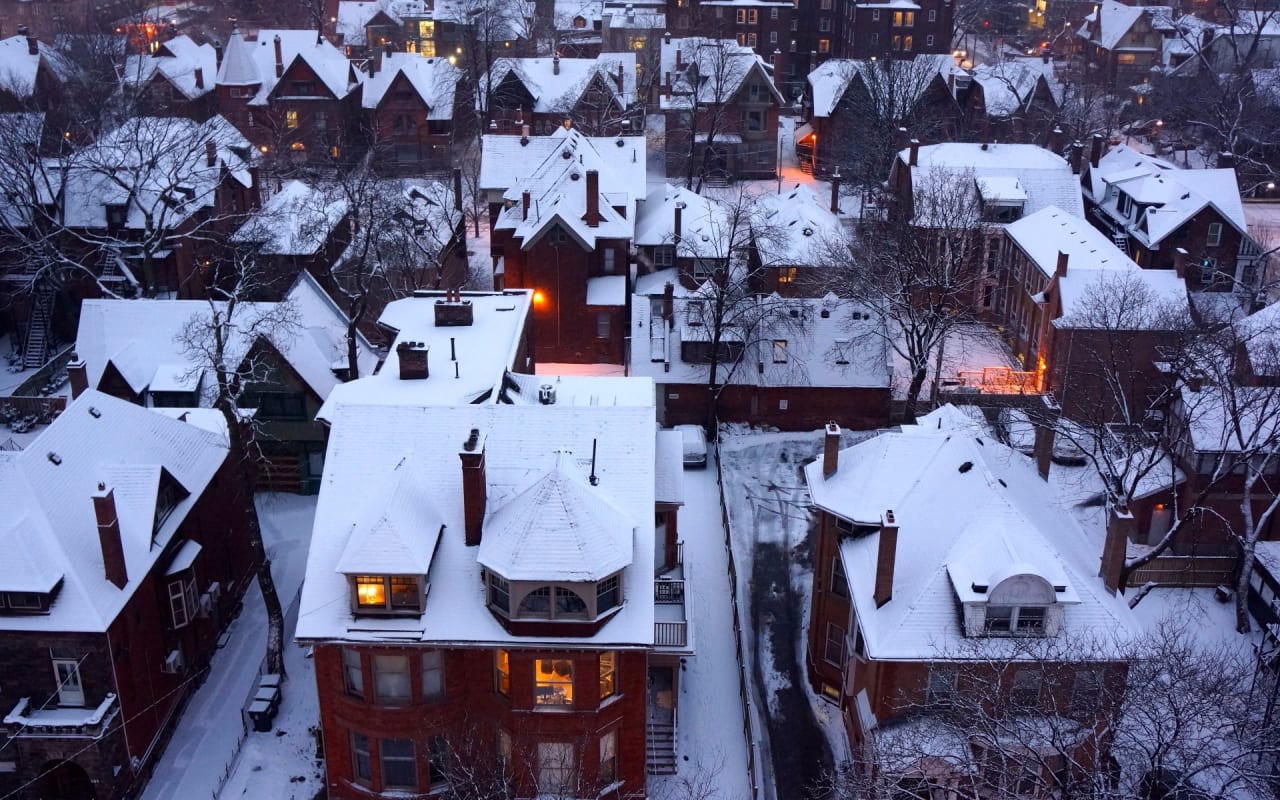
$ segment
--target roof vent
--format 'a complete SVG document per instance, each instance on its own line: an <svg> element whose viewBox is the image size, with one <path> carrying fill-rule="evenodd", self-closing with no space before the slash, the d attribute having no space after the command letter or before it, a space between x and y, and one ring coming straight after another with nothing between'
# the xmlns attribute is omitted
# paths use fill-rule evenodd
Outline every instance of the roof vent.
<svg viewBox="0 0 1280 800"><path fill-rule="evenodd" d="M96 419L101 418L101 414L100 410L95 407L90 406L88 410L89 414Z"/></svg>
<svg viewBox="0 0 1280 800"><path fill-rule="evenodd" d="M566 160L571 159L572 153L570 149L566 147L561 152L562 158Z"/></svg>
<svg viewBox="0 0 1280 800"><path fill-rule="evenodd" d="M48 460L56 466L62 464L62 459L56 452L50 451L47 455Z"/></svg>
<svg viewBox="0 0 1280 800"><path fill-rule="evenodd" d="M578 181L581 176L576 170L570 174L570 179L573 181Z"/></svg>
<svg viewBox="0 0 1280 800"><path fill-rule="evenodd" d="M556 403L556 390L553 384L541 384L538 390L538 399L540 404L545 405L550 405Z"/></svg>
<svg viewBox="0 0 1280 800"><path fill-rule="evenodd" d="M973 462L967 461L959 465L958 471L963 474L969 472L973 467Z"/></svg>
<svg viewBox="0 0 1280 800"><path fill-rule="evenodd" d="M814 235L814 230L810 227L805 227L802 231L803 235L807 237Z"/></svg>

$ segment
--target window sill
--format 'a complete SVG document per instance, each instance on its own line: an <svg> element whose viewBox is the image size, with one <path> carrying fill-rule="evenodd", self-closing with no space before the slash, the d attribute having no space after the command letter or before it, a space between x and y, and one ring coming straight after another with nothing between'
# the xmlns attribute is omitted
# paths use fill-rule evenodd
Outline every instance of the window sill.
<svg viewBox="0 0 1280 800"><path fill-rule="evenodd" d="M621 700L624 695L621 693L616 693L601 701L596 710L603 710L615 704Z"/></svg>

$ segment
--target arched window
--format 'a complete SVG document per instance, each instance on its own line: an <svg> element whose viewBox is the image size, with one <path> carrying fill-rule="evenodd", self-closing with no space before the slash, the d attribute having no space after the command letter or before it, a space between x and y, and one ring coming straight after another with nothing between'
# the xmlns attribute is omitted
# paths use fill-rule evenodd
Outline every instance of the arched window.
<svg viewBox="0 0 1280 800"><path fill-rule="evenodd" d="M530 591L521 602L518 611L519 616L550 617L552 588L548 586L543 586Z"/></svg>
<svg viewBox="0 0 1280 800"><path fill-rule="evenodd" d="M585 617L588 611L586 602L576 593L571 590L561 587L556 587L554 592L555 600L555 617Z"/></svg>

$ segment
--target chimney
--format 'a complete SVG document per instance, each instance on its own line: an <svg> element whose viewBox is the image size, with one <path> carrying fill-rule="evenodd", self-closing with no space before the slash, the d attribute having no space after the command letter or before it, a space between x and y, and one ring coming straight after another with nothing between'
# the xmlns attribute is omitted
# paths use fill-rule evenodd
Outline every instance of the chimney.
<svg viewBox="0 0 1280 800"><path fill-rule="evenodd" d="M1034 444L1033 455L1038 473L1043 480L1047 481L1050 473L1052 454L1056 437L1056 426L1050 421L1049 423L1036 426Z"/></svg>
<svg viewBox="0 0 1280 800"><path fill-rule="evenodd" d="M429 376L429 367L428 362L429 348L424 342L412 341L404 341L397 345L396 351L399 363L400 380L426 380Z"/></svg>
<svg viewBox="0 0 1280 800"><path fill-rule="evenodd" d="M585 186L586 196L586 213L585 218L589 227L596 228L601 218L599 208L599 175L597 170L587 170Z"/></svg>
<svg viewBox="0 0 1280 800"><path fill-rule="evenodd" d="M1084 147L1083 143L1077 140L1072 143L1069 148L1069 163L1073 174L1079 175L1081 169L1082 155Z"/></svg>
<svg viewBox="0 0 1280 800"><path fill-rule="evenodd" d="M221 42L215 41L213 45L215 53L215 70L220 69L222 62L224 51L224 47Z"/></svg>
<svg viewBox="0 0 1280 800"><path fill-rule="evenodd" d="M1061 154L1064 142L1064 132L1059 126L1055 126L1050 133L1048 143L1048 149L1056 154Z"/></svg>
<svg viewBox="0 0 1280 800"><path fill-rule="evenodd" d="M840 429L836 422L830 420L825 427L823 465L823 479L829 478L837 472L840 442Z"/></svg>
<svg viewBox="0 0 1280 800"><path fill-rule="evenodd" d="M909 157L908 164L910 167L914 167L918 165L918 160L920 143L918 139L912 138L909 143Z"/></svg>
<svg viewBox="0 0 1280 800"><path fill-rule="evenodd" d="M34 37L28 35L26 38L28 53L33 56L39 56L39 41Z"/></svg>
<svg viewBox="0 0 1280 800"><path fill-rule="evenodd" d="M779 48L775 48L772 55L772 63L775 87L781 92L782 88L783 73L782 66L783 54Z"/></svg>
<svg viewBox="0 0 1280 800"><path fill-rule="evenodd" d="M522 146L528 145L530 134L530 125L521 125L521 142Z"/></svg>
<svg viewBox="0 0 1280 800"><path fill-rule="evenodd" d="M459 453L462 471L462 490L464 510L464 522L465 544L469 546L477 546L481 543L483 523L487 504L487 483L485 463L485 438L479 429L473 428Z"/></svg>
<svg viewBox="0 0 1280 800"><path fill-rule="evenodd" d="M674 284L668 281L664 286L662 306L662 311L663 319L669 322L672 320L674 308Z"/></svg>
<svg viewBox="0 0 1280 800"><path fill-rule="evenodd" d="M668 31L663 34L663 43L667 45L671 45L671 33Z"/></svg>
<svg viewBox="0 0 1280 800"><path fill-rule="evenodd" d="M625 85L625 72L623 64L620 61L617 65L616 76L616 81L617 89L620 93L624 91Z"/></svg>
<svg viewBox="0 0 1280 800"><path fill-rule="evenodd" d="M529 191L523 191L521 195L522 221L528 219L528 217L531 199Z"/></svg>
<svg viewBox="0 0 1280 800"><path fill-rule="evenodd" d="M1183 247L1177 247L1174 252L1174 268L1176 276L1180 279L1185 279L1188 253Z"/></svg>
<svg viewBox="0 0 1280 800"><path fill-rule="evenodd" d="M675 50L675 70L678 74L683 68L683 62L681 48L678 44Z"/></svg>
<svg viewBox="0 0 1280 800"><path fill-rule="evenodd" d="M452 174L453 178L454 210L461 213L463 209L462 184L462 173L461 168L455 167Z"/></svg>
<svg viewBox="0 0 1280 800"><path fill-rule="evenodd" d="M1112 506L1107 520L1105 541L1101 562L1100 575L1107 590L1113 594L1121 589L1121 575L1127 556L1127 544L1135 528L1135 520L1128 508L1121 506Z"/></svg>
<svg viewBox="0 0 1280 800"><path fill-rule="evenodd" d="M840 214L839 196L841 183L841 177L838 165L832 175L831 182L830 207L831 214Z"/></svg>
<svg viewBox="0 0 1280 800"><path fill-rule="evenodd" d="M898 127L895 132L894 147L895 151L906 149L909 143L910 138L908 129L905 127Z"/></svg>
<svg viewBox="0 0 1280 800"><path fill-rule="evenodd" d="M1103 152L1104 137L1100 134L1094 134L1092 138L1091 148L1090 163L1092 167L1097 167Z"/></svg>
<svg viewBox="0 0 1280 800"><path fill-rule="evenodd" d="M1058 250L1055 271L1055 276L1060 278L1066 276L1068 271L1069 254L1059 251Z"/></svg>
<svg viewBox="0 0 1280 800"><path fill-rule="evenodd" d="M215 142L211 139L205 141L205 149L206 163L208 167L212 167L216 165L217 161L217 150Z"/></svg>
<svg viewBox="0 0 1280 800"><path fill-rule="evenodd" d="M195 87L197 89L204 90L204 78L203 69L200 67L196 67L193 72Z"/></svg>
<svg viewBox="0 0 1280 800"><path fill-rule="evenodd" d="M877 608L883 607L892 597L898 528L893 510L887 510L882 518L880 528L874 590L874 600Z"/></svg>
<svg viewBox="0 0 1280 800"><path fill-rule="evenodd" d="M434 319L436 327L457 327L470 326L474 324L474 307L471 301L462 299L460 289L446 290L446 296L443 300L437 299L434 305Z"/></svg>
<svg viewBox="0 0 1280 800"><path fill-rule="evenodd" d="M686 205L683 201L677 201L674 205L674 217L673 240L673 244L677 247L677 251L682 238L682 212ZM678 259L678 251L676 256Z"/></svg>
<svg viewBox="0 0 1280 800"><path fill-rule="evenodd" d="M816 70L817 66L817 52L811 50L809 54L809 72L811 73Z"/></svg>
<svg viewBox="0 0 1280 800"><path fill-rule="evenodd" d="M668 97L670 96L671 92L672 79L670 71L666 71L662 87L663 96Z"/></svg>
<svg viewBox="0 0 1280 800"><path fill-rule="evenodd" d="M284 69L282 47L282 41L279 35L275 35L274 40L275 70L277 79L282 76Z"/></svg>
<svg viewBox="0 0 1280 800"><path fill-rule="evenodd" d="M71 359L66 368L71 391L72 400L77 398L89 388L86 363L77 354L73 353Z"/></svg>
<svg viewBox="0 0 1280 800"><path fill-rule="evenodd" d="M1185 381L1186 388L1193 393L1199 393L1203 387L1203 375L1197 372L1194 372L1186 376Z"/></svg>
<svg viewBox="0 0 1280 800"><path fill-rule="evenodd" d="M1215 167L1221 169L1234 169L1236 160L1233 153L1226 151L1222 151L1218 154Z"/></svg>
<svg viewBox="0 0 1280 800"><path fill-rule="evenodd" d="M128 579L121 535L113 490L106 488L105 483L99 483L97 491L92 495L100 545L103 558L106 579L121 589L128 583Z"/></svg>
<svg viewBox="0 0 1280 800"><path fill-rule="evenodd" d="M558 52L556 52L553 57L553 75L559 76L560 72L560 56Z"/></svg>

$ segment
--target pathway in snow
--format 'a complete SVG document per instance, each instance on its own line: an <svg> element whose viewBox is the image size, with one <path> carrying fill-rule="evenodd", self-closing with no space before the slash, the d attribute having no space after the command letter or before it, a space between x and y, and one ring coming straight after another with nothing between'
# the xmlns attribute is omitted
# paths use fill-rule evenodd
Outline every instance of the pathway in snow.
<svg viewBox="0 0 1280 800"><path fill-rule="evenodd" d="M751 800L746 739L743 730L743 714L736 673L736 648L724 532L720 510L717 477L713 454L707 469L684 471L684 504L679 514L688 580L696 655L686 659L680 680L677 776L652 776L649 782L651 796L658 800Z"/></svg>
<svg viewBox="0 0 1280 800"><path fill-rule="evenodd" d="M185 708L164 751L155 764L142 800L171 800L175 798L212 798L234 765L243 732L241 709L256 681L265 653L266 612L255 581L245 593L241 615L229 627L226 645L215 653L204 681ZM263 536L280 596L288 602L300 589L314 516L316 498L281 494L261 494L256 498L263 527ZM314 682L298 674L285 682L285 694L314 693ZM285 768L300 769L297 765L280 765ZM286 638L291 639L292 631L287 629Z"/></svg>

